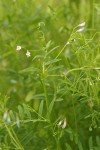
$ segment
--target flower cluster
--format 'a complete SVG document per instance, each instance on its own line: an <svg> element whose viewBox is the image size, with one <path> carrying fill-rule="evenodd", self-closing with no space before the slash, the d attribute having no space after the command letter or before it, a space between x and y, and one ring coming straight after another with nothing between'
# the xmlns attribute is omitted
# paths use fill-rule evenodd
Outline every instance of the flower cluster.
<svg viewBox="0 0 100 150"><path fill-rule="evenodd" d="M29 51L27 51L26 54L27 57L30 57L31 56Z"/></svg>
<svg viewBox="0 0 100 150"><path fill-rule="evenodd" d="M19 45L17 45L16 50L19 51L23 48ZM31 56L31 54L27 49L26 56L29 57Z"/></svg>
<svg viewBox="0 0 100 150"><path fill-rule="evenodd" d="M61 126L63 129L66 128L67 124L66 118L64 118L64 120L59 121L58 126Z"/></svg>
<svg viewBox="0 0 100 150"><path fill-rule="evenodd" d="M84 22L80 24L76 27L82 27L80 28L75 32L82 32L84 29L84 27L86 23Z"/></svg>

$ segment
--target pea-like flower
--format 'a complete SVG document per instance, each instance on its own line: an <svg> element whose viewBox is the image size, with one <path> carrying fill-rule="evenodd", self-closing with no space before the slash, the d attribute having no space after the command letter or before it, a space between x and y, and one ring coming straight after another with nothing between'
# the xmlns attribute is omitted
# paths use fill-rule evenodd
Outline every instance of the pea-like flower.
<svg viewBox="0 0 100 150"><path fill-rule="evenodd" d="M87 22L84 22L78 25L80 27L84 27L86 23Z"/></svg>
<svg viewBox="0 0 100 150"><path fill-rule="evenodd" d="M18 45L16 48L17 51L20 51L22 47Z"/></svg>
<svg viewBox="0 0 100 150"><path fill-rule="evenodd" d="M29 51L27 51L26 54L27 57L30 57L31 55Z"/></svg>
<svg viewBox="0 0 100 150"><path fill-rule="evenodd" d="M8 112L7 110L4 112L3 119L6 120L8 116Z"/></svg>
<svg viewBox="0 0 100 150"><path fill-rule="evenodd" d="M65 117L64 122L62 126L63 130L65 128L67 124L66 119Z"/></svg>
<svg viewBox="0 0 100 150"><path fill-rule="evenodd" d="M58 124L58 126L61 126L63 130L65 127L66 129L67 123L66 118L63 119L65 120L61 120Z"/></svg>
<svg viewBox="0 0 100 150"><path fill-rule="evenodd" d="M63 120L61 120L58 124L58 126L61 126Z"/></svg>
<svg viewBox="0 0 100 150"><path fill-rule="evenodd" d="M76 32L82 32L84 30L84 26L83 28L78 29Z"/></svg>

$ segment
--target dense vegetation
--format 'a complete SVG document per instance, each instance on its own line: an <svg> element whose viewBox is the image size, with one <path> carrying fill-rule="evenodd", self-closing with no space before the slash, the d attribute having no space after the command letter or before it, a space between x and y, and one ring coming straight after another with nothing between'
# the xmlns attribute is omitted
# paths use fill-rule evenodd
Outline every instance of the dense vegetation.
<svg viewBox="0 0 100 150"><path fill-rule="evenodd" d="M100 150L100 4L99 0L47 0L43 0L39 1L35 0L1 0L0 3L0 150L76 150Z"/></svg>

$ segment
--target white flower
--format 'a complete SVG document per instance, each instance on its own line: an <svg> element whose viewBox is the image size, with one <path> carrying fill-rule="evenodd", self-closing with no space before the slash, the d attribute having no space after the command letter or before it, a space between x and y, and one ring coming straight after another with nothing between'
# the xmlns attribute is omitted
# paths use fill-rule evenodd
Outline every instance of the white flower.
<svg viewBox="0 0 100 150"><path fill-rule="evenodd" d="M27 57L30 57L31 56L29 51L27 51L26 54Z"/></svg>
<svg viewBox="0 0 100 150"><path fill-rule="evenodd" d="M10 124L11 120L9 114L7 118L7 123Z"/></svg>
<svg viewBox="0 0 100 150"><path fill-rule="evenodd" d="M79 29L75 32L82 32L84 29L84 27L86 23L84 22L80 24L76 27L83 27Z"/></svg>
<svg viewBox="0 0 100 150"><path fill-rule="evenodd" d="M3 119L6 120L8 115L8 112L7 110L4 112Z"/></svg>
<svg viewBox="0 0 100 150"><path fill-rule="evenodd" d="M78 25L78 26L82 27L85 26L86 23L84 22Z"/></svg>
<svg viewBox="0 0 100 150"><path fill-rule="evenodd" d="M67 45L70 45L70 42L68 40Z"/></svg>
<svg viewBox="0 0 100 150"><path fill-rule="evenodd" d="M67 122L65 117L63 121L62 119L58 124L59 127L60 125L63 129L67 126Z"/></svg>
<svg viewBox="0 0 100 150"><path fill-rule="evenodd" d="M67 124L66 119L65 117L64 122L62 126L63 130L65 128Z"/></svg>
<svg viewBox="0 0 100 150"><path fill-rule="evenodd" d="M83 28L78 29L76 32L82 32L84 30L84 26Z"/></svg>
<svg viewBox="0 0 100 150"><path fill-rule="evenodd" d="M61 126L62 122L62 119L58 124L58 126Z"/></svg>
<svg viewBox="0 0 100 150"><path fill-rule="evenodd" d="M18 45L16 48L17 51L20 51L21 50L21 46Z"/></svg>

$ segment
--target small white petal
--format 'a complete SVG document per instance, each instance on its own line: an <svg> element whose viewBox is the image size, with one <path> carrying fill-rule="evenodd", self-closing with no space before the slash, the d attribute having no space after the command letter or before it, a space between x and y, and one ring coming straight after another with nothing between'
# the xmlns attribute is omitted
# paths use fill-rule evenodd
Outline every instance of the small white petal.
<svg viewBox="0 0 100 150"><path fill-rule="evenodd" d="M29 51L27 51L26 54L27 57L30 57L31 55Z"/></svg>
<svg viewBox="0 0 100 150"><path fill-rule="evenodd" d="M76 32L82 32L84 30L84 26L83 28L78 29Z"/></svg>
<svg viewBox="0 0 100 150"><path fill-rule="evenodd" d="M63 130L65 128L67 124L66 119L64 119L64 124L62 126Z"/></svg>
<svg viewBox="0 0 100 150"><path fill-rule="evenodd" d="M18 45L16 48L17 51L21 50L21 46Z"/></svg>
<svg viewBox="0 0 100 150"><path fill-rule="evenodd" d="M67 45L70 45L70 42L68 40Z"/></svg>
<svg viewBox="0 0 100 150"><path fill-rule="evenodd" d="M8 116L7 121L8 124L12 123L11 122L10 116Z"/></svg>
<svg viewBox="0 0 100 150"><path fill-rule="evenodd" d="M3 116L3 119L6 120L8 115L7 111L6 110Z"/></svg>
<svg viewBox="0 0 100 150"><path fill-rule="evenodd" d="M59 127L62 123L62 119L58 124Z"/></svg>
<svg viewBox="0 0 100 150"><path fill-rule="evenodd" d="M78 25L78 26L82 27L85 26L86 23L84 22Z"/></svg>

